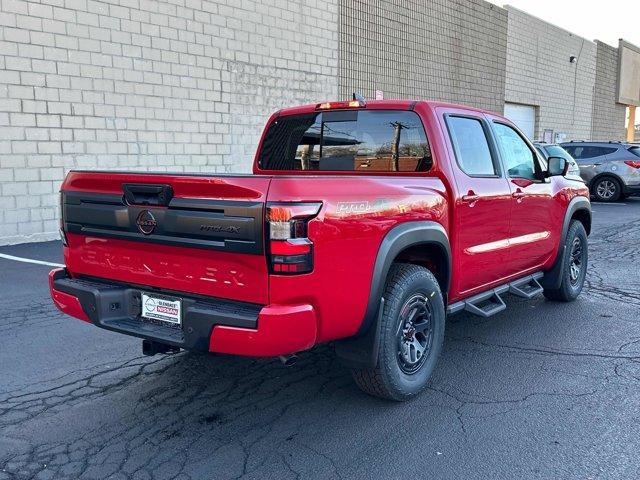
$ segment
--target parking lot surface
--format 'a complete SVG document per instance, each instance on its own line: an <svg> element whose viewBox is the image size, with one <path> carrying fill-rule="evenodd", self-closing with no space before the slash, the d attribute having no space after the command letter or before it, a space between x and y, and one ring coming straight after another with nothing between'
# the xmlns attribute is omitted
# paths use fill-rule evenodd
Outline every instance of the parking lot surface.
<svg viewBox="0 0 640 480"><path fill-rule="evenodd" d="M439 478L520 478L625 479L640 478L640 227L640 198L617 204L595 204L587 284L580 298L572 304L549 303L541 297L529 302L509 297L507 311L485 320L461 314L448 320L444 351L428 391L412 402L397 405L361 394L327 345L301 354L297 366L286 368L277 360L251 359L188 353L144 358L139 340L102 330L60 314L49 301L46 275L50 267L0 258L0 288L3 312L0 327L0 479L150 479ZM57 263L62 261L58 242L2 247L0 253Z"/></svg>

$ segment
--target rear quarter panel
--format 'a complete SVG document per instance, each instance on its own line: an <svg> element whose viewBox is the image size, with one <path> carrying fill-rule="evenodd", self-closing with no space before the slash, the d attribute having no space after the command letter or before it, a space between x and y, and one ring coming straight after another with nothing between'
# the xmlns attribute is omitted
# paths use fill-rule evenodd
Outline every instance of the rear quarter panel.
<svg viewBox="0 0 640 480"><path fill-rule="evenodd" d="M291 276L272 275L270 281L270 299L272 304L309 303L315 307L318 320L318 341L322 342L351 336L356 333L363 319L369 298L374 265L379 247L385 234L393 227L403 222L431 220L448 226L448 215L445 186L439 178L394 176L307 176L303 177L274 177L268 196L269 202L286 201L321 201L323 205L319 215L309 223L309 238L314 242L314 270L311 274Z"/></svg>

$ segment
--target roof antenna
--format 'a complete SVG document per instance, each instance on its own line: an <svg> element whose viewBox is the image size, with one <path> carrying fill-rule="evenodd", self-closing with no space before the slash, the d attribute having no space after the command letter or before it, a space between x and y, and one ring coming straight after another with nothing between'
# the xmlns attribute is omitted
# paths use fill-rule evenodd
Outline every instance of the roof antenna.
<svg viewBox="0 0 640 480"><path fill-rule="evenodd" d="M361 94L357 92L353 92L352 97L353 101L358 101L364 103L366 103L365 97Z"/></svg>

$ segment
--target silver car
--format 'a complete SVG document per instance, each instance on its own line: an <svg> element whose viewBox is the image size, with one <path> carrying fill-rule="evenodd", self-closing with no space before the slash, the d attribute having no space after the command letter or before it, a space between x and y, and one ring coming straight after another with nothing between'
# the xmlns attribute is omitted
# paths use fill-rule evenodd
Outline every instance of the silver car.
<svg viewBox="0 0 640 480"><path fill-rule="evenodd" d="M575 158L579 166L581 175L589 187L592 195L597 200L603 202L613 202L633 194L640 194L640 144L613 142L591 142L574 141L560 144Z"/></svg>
<svg viewBox="0 0 640 480"><path fill-rule="evenodd" d="M564 149L560 145L556 144L541 142L535 142L534 145L536 149L546 161L550 157L557 157L564 158L567 162L569 166L567 172L566 177L575 180L584 181L581 177L579 166L573 157Z"/></svg>

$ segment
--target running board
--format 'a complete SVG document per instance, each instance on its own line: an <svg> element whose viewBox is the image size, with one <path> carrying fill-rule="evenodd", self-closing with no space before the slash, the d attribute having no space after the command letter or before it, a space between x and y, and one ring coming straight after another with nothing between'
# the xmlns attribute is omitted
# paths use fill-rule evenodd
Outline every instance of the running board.
<svg viewBox="0 0 640 480"><path fill-rule="evenodd" d="M537 273L524 277L499 287L492 289L469 298L452 304L447 307L447 314L455 314L464 311L486 318L501 312L506 309L506 305L501 296L502 294L509 293L523 298L530 299L543 292L543 289L538 281L543 275L542 271Z"/></svg>
<svg viewBox="0 0 640 480"><path fill-rule="evenodd" d="M513 282L509 284L509 293L522 298L531 299L543 292L543 288L538 281L539 278L542 278L543 274L541 271L530 276Z"/></svg>

